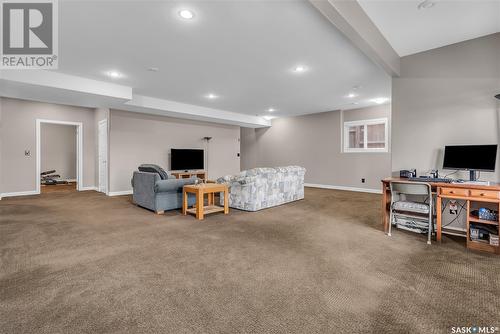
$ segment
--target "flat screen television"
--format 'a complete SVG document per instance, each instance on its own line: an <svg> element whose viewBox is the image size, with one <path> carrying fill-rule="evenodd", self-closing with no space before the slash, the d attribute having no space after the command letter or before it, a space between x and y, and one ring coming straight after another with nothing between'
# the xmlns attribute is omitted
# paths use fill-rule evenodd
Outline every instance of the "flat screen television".
<svg viewBox="0 0 500 334"><path fill-rule="evenodd" d="M497 154L497 145L464 145L462 146L446 146L445 148L443 168L446 169L466 170L475 171L495 171L496 158Z"/></svg>
<svg viewBox="0 0 500 334"><path fill-rule="evenodd" d="M171 149L171 170L204 170L204 150L200 149Z"/></svg>

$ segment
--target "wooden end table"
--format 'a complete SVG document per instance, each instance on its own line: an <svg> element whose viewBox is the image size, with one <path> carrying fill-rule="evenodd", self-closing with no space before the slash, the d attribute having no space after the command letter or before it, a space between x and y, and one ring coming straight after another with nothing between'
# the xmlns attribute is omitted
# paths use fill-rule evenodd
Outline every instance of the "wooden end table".
<svg viewBox="0 0 500 334"><path fill-rule="evenodd" d="M201 183L203 184L191 185L185 185L183 188L183 207L182 211L185 216L188 213L195 214L197 219L201 220L204 219L204 215L219 212L224 212L224 214L229 214L228 201L228 188L226 184L208 183ZM215 197L215 193L224 193L224 206L215 205L214 201ZM188 208L188 193L193 193L196 197L196 203L194 208ZM208 194L208 205L204 206L204 195Z"/></svg>

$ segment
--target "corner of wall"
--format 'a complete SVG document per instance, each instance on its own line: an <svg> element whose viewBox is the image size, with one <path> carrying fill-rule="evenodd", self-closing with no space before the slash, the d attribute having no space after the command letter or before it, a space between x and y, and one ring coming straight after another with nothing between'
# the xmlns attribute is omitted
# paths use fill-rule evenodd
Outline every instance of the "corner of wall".
<svg viewBox="0 0 500 334"><path fill-rule="evenodd" d="M0 200L2 199L1 195L3 192L3 188L2 181L3 183L2 164L3 159L2 152L3 154L2 147L3 142L2 133L3 133L2 128L3 124L2 119L2 97L0 97Z"/></svg>

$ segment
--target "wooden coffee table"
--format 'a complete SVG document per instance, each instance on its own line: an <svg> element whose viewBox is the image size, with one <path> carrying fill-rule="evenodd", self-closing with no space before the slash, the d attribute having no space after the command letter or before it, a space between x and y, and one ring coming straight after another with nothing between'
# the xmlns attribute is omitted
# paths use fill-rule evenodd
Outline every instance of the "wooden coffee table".
<svg viewBox="0 0 500 334"><path fill-rule="evenodd" d="M201 183L203 184L191 185L185 185L183 188L183 207L182 211L185 216L188 213L195 214L197 219L201 220L204 219L204 215L219 212L224 212L224 214L229 214L228 201L228 188L226 184L208 183ZM224 193L224 206L215 205L214 201L215 197L215 193ZM188 208L188 193L193 193L196 197L196 204L194 208ZM204 206L204 195L207 194L208 200L207 198L208 205Z"/></svg>

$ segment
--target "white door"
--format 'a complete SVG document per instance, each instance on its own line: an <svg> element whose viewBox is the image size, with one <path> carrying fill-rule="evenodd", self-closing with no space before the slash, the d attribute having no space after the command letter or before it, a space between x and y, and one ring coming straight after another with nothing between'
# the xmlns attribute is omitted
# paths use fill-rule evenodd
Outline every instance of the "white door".
<svg viewBox="0 0 500 334"><path fill-rule="evenodd" d="M107 169L108 171L107 158L108 154L107 149L108 144L107 131L107 120L103 120L99 122L98 131L98 164L99 172L98 191L100 192L107 193L107 174L108 176Z"/></svg>

